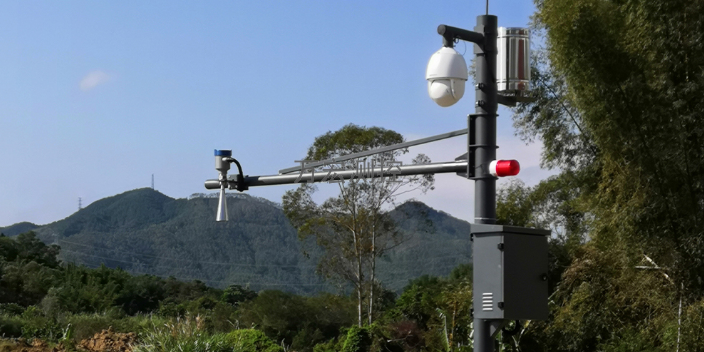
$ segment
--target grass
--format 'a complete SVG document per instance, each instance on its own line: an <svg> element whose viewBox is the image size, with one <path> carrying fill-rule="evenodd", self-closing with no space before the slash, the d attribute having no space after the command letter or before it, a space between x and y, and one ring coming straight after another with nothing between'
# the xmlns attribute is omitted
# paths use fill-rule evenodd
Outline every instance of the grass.
<svg viewBox="0 0 704 352"><path fill-rule="evenodd" d="M151 330L144 333L140 336L140 343L134 347L133 352L169 352L173 351L188 352L284 352L283 348L275 344L260 331L251 329L235 330L228 333L216 333L212 334L206 331L204 319L199 316L181 318L159 325L154 323Z"/></svg>

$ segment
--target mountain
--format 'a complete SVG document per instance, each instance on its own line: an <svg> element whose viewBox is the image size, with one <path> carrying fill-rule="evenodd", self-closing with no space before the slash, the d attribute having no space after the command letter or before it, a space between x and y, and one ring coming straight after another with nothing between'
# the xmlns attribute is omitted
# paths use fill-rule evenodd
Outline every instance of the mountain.
<svg viewBox="0 0 704 352"><path fill-rule="evenodd" d="M36 229L36 228L40 226L29 222L20 222L7 227L0 227L0 233L10 237Z"/></svg>
<svg viewBox="0 0 704 352"><path fill-rule="evenodd" d="M302 244L278 204L245 194L230 194L227 199L230 221L222 223L214 220L218 199L211 195L197 194L185 199L175 199L148 188L142 188L99 200L63 220L42 226L25 223L16 224L0 230L12 236L22 229L33 230L43 242L61 245L61 259L65 262L73 262L93 267L104 264L110 267L120 267L134 274L145 273L188 281L197 279L217 288L233 284L248 285L254 290L279 289L300 294L310 294L323 290L335 290L315 273L317 252L313 248L308 258L302 254ZM392 214L403 234L404 241L379 260L377 275L386 288L399 291L412 279L422 275L446 275L459 264L470 262L471 244L469 237L469 223L454 218L418 202L408 202L393 210Z"/></svg>

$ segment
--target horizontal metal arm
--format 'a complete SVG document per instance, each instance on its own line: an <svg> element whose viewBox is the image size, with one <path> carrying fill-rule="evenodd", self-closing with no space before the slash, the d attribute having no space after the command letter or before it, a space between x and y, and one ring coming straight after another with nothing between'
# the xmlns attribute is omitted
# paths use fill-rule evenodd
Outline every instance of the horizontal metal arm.
<svg viewBox="0 0 704 352"><path fill-rule="evenodd" d="M454 46L453 39L459 39L477 44L482 46L484 39L484 35L481 33L471 31L455 27L444 25L439 25L437 31L444 39L445 46L450 47Z"/></svg>
<svg viewBox="0 0 704 352"><path fill-rule="evenodd" d="M401 143L389 146L382 147L370 150L329 159L305 164L305 168L309 169L341 162L364 157L381 153L405 148L418 145L458 136L463 135L468 133L468 129L463 129L411 141ZM293 167L279 170L279 174L287 174L293 172L299 172L303 168L300 166Z"/></svg>
<svg viewBox="0 0 704 352"><path fill-rule="evenodd" d="M244 182L247 187L277 185L313 182L337 181L355 179L403 176L428 174L466 172L467 168L467 161L455 161L453 162L447 162L426 164L394 166L388 165L373 168L369 167L365 169L335 170L325 170L314 172L279 175L257 176L244 176ZM205 181L205 189L220 189L220 181L215 179ZM228 177L229 189L237 189L236 174Z"/></svg>

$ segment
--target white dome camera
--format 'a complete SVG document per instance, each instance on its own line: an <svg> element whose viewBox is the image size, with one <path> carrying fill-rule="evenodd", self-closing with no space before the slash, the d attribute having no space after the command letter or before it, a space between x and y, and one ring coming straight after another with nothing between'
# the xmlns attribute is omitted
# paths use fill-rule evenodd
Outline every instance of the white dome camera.
<svg viewBox="0 0 704 352"><path fill-rule="evenodd" d="M426 72L426 79L428 82L428 92L430 97L439 105L443 107L448 107L454 104L463 97L465 90L465 84L468 79L468 72L466 63L462 55L452 48L448 47L443 47L431 56Z"/></svg>

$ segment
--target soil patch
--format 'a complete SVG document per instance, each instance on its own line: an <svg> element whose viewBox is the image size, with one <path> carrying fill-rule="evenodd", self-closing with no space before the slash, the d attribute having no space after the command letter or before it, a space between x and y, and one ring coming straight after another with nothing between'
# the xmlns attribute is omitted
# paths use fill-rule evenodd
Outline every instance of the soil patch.
<svg viewBox="0 0 704 352"><path fill-rule="evenodd" d="M76 347L76 350L90 352L131 352L133 347L137 341L137 336L133 333L116 333L110 328L96 334L92 337L81 341ZM45 342L39 339L35 339L30 343L21 338L14 341L5 340L0 343L0 352L66 352L65 348L60 344L56 346L52 347Z"/></svg>
<svg viewBox="0 0 704 352"><path fill-rule="evenodd" d="M34 339L30 344L25 339L20 338L16 342L8 343L3 343L2 347L0 347L0 352L65 352L61 345L54 347L50 347L47 343L43 341L38 339Z"/></svg>
<svg viewBox="0 0 704 352"><path fill-rule="evenodd" d="M137 341L137 337L135 333L116 333L110 328L108 329L96 334L91 338L85 339L78 344L77 348L92 352L131 352L133 347Z"/></svg>

